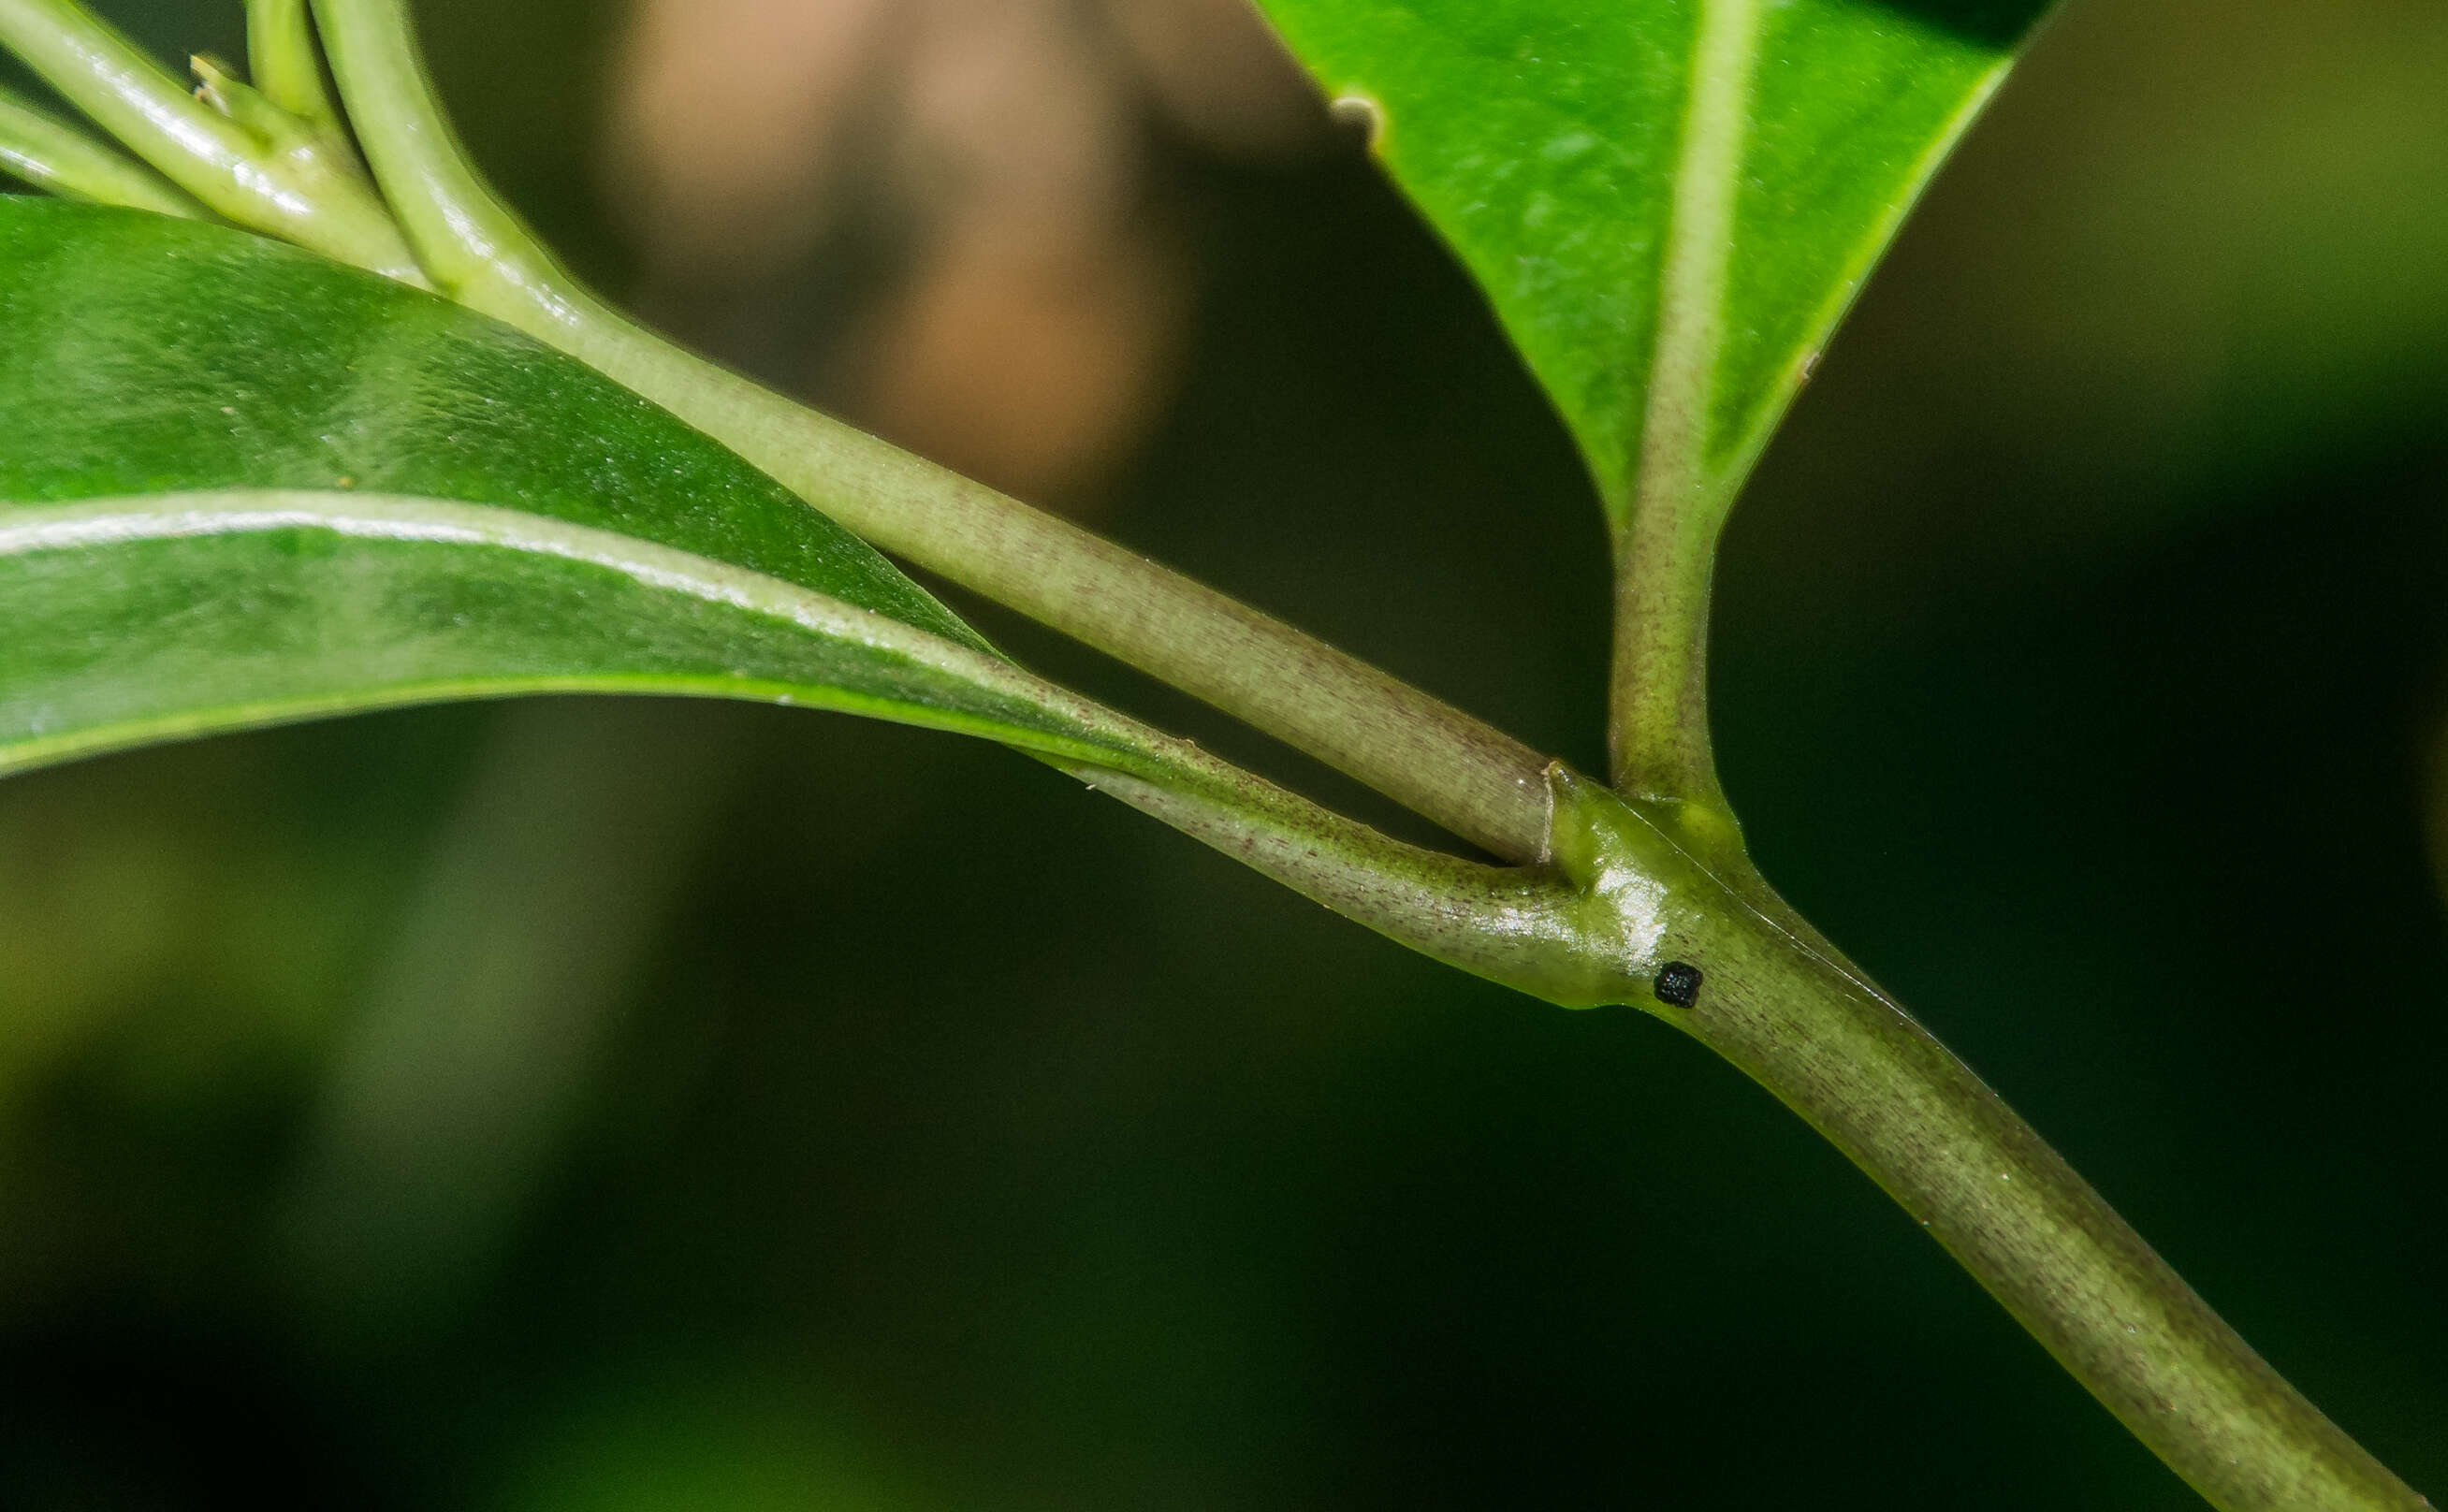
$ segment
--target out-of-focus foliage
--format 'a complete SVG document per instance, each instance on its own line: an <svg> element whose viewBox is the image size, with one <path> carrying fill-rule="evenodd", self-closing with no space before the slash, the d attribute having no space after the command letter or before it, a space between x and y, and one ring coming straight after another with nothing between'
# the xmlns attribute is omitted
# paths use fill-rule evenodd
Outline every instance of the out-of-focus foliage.
<svg viewBox="0 0 2448 1512"><path fill-rule="evenodd" d="M400 715L129 756L0 786L0 1503L118 1507L261 1504L962 1508L1512 1505L2189 1507L2177 1487L1839 1158L1738 1080L1636 1016L1547 1014L1407 956L1024 762L946 737L778 710L550 703ZM1719 710L1728 783L1771 873L2024 1109L2310 1395L2434 1498L2448 1480L2437 1074L2448 1055L2448 930L2421 825L2448 644L2448 215L2424 186L2448 158L2448 22L2431 1L2074 4L1976 131L1817 375L1735 522L1721 599ZM1607 592L1581 465L1463 278L1348 143L1254 164L1202 144L1133 83L1113 92L1144 220L1176 239L1187 337L1163 423L1098 485L1111 528L1586 763L1594 757ZM480 154L596 277L767 372L825 374L928 266L928 222L893 210L883 137L849 124L810 250L756 285L644 272L621 174L599 168L626 38L610 7L433 0L429 31ZM1047 639L985 615L998 641L1240 754L1253 742ZM112 8L163 48L237 49L181 3ZM1769 1440L1719 1441L1728 1400L1771 1409ZM1010 326L983 321L966 363L992 367Z"/></svg>

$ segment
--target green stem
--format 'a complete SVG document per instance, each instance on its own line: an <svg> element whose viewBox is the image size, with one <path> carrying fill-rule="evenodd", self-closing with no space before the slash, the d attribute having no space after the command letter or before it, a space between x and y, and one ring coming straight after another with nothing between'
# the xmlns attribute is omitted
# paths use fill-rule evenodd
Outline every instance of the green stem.
<svg viewBox="0 0 2448 1512"><path fill-rule="evenodd" d="M1617 601L1610 746L1614 785L1628 795L1685 801L1731 829L1710 746L1706 696L1706 645L1715 544L1735 486L1711 469L1716 357L1720 344L1763 0L1701 0L1667 228L1634 496L1616 536Z"/></svg>
<svg viewBox="0 0 2448 1512"><path fill-rule="evenodd" d="M0 0L0 41L105 130L205 205L240 224L256 227L341 260L411 283L424 282L411 252L374 193L302 124L287 141L268 138L199 100L148 56L75 0Z"/></svg>
<svg viewBox="0 0 2448 1512"><path fill-rule="evenodd" d="M1731 808L1722 791L1713 756L1708 702L1708 657L1716 546L1727 505L1702 483L1652 484L1647 468L1638 507L1616 535L1614 641L1609 745L1613 784L1625 794L1679 807L1693 832L1710 831L1729 857L1740 850Z"/></svg>
<svg viewBox="0 0 2448 1512"><path fill-rule="evenodd" d="M1672 336L1680 408L1653 409L1654 525L1629 529L1620 552L1630 594L1648 584L1660 612L1627 642L1640 652L1636 677L1617 682L1618 761L1641 808L1541 763L1523 748L1378 673L1124 552L788 403L638 331L579 290L472 172L431 99L399 0L316 0L335 71L372 161L426 267L448 293L548 340L694 421L868 537L1079 635L1269 728L1510 856L1553 856L1552 864L1503 871L1405 847L1153 736L1148 766L1060 765L1413 947L1559 1003L1637 1002L1709 1045L1794 1108L1884 1187L2142 1440L2226 1512L2412 1512L2427 1506L2270 1370L2032 1130L1903 1011L1791 921L1740 859L1730 832L1692 823L1689 811L1723 812L1707 755L1700 679L1708 560L1728 486L1705 468L1708 204L1694 209L1684 294L1698 324ZM1713 0L1727 27L1756 15L1755 0ZM1697 968L1695 997L1670 990L1669 964Z"/></svg>
<svg viewBox="0 0 2448 1512"><path fill-rule="evenodd" d="M147 210L188 219L212 220L211 211L159 174L5 91L0 91L0 169L34 187L72 200Z"/></svg>
<svg viewBox="0 0 2448 1512"><path fill-rule="evenodd" d="M2019 1117L1897 1005L1848 969L1758 910L1614 796L1565 782L1559 804L1559 857L1586 873L1613 869L1650 877L1668 902L1651 955L1694 966L1701 975L1693 1005L1680 1009L1645 993L1641 1005L1723 1056L1812 1123L1914 1216L2084 1386L2172 1468L2224 1512L2416 1512L2429 1506L2274 1372Z"/></svg>
<svg viewBox="0 0 2448 1512"><path fill-rule="evenodd" d="M873 544L1021 611L1254 724L1509 860L1536 860L1547 837L1546 759L1516 740L1361 660L1121 547L787 400L641 330L597 300L564 272L474 170L436 102L401 0L316 0L316 16L360 142L426 270L452 297L556 346L690 421Z"/></svg>
<svg viewBox="0 0 2448 1512"><path fill-rule="evenodd" d="M1718 950L1698 952L1717 963L1705 1005L1682 1026L1799 1112L1902 1204L2100 1402L2211 1503L2229 1512L2407 1512L2429 1506L2284 1380L2157 1255L2073 1169L1976 1076L1901 1009L1763 928L1725 932Z"/></svg>
<svg viewBox="0 0 2448 1512"><path fill-rule="evenodd" d="M1546 759L1515 739L1363 661L1134 552L805 409L630 327L570 330L565 349L699 427L866 539L1070 635L1251 723L1508 860L1531 862L1542 854L1547 830Z"/></svg>
<svg viewBox="0 0 2448 1512"><path fill-rule="evenodd" d="M307 0L246 0L250 72L256 86L276 105L335 142L345 137L340 114L325 81L320 48L315 38Z"/></svg>

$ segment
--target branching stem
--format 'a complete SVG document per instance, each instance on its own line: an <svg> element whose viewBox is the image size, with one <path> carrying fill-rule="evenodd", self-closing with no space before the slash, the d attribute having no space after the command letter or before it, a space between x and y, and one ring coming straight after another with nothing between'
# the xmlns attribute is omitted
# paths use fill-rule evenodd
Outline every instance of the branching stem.
<svg viewBox="0 0 2448 1512"><path fill-rule="evenodd" d="M1539 858L1547 835L1546 759L1516 740L1363 661L1126 549L785 399L645 332L602 305L567 275L473 169L436 101L401 0L316 0L316 16L361 143L428 274L451 296L571 354L705 431L870 542L1031 616L1254 724L1510 861Z"/></svg>
<svg viewBox="0 0 2448 1512"><path fill-rule="evenodd" d="M1710 565L1730 490L1754 447L1712 448L1709 409L1750 48L1764 0L1703 0L1682 180L1673 209L1636 506L1617 540L1623 610L1613 732L1619 798L1387 675L1125 551L772 394L646 334L592 298L556 264L469 165L426 81L402 0L313 0L343 98L422 274L450 297L528 331L697 424L863 536L1103 648L1298 745L1524 867L1498 869L1403 846L1055 689L1031 683L1028 696L1114 735L1103 755L1046 747L1034 753L1412 947L1560 1004L1636 1004L1701 1041L1787 1102L1871 1175L2152 1448L2226 1512L2417 1512L2427 1505L2277 1377L2044 1142L1937 1042L1792 917L1741 854L1708 754L1703 662ZM235 220L291 235L264 207L206 193L244 127L163 92L167 80L67 0L0 0L0 33L116 133ZM975 649L934 647L985 680L1027 676ZM296 5L257 5L298 47ZM272 101L295 113L294 78Z"/></svg>
<svg viewBox="0 0 2448 1512"><path fill-rule="evenodd" d="M333 258L408 282L424 283L415 258L370 185L304 122L281 138L269 137L201 101L155 61L75 0L0 0L0 41L117 140L201 202L233 220L275 234Z"/></svg>
<svg viewBox="0 0 2448 1512"><path fill-rule="evenodd" d="M212 220L211 211L159 174L5 91L0 91L0 170L30 185L73 201L124 206L191 219Z"/></svg>

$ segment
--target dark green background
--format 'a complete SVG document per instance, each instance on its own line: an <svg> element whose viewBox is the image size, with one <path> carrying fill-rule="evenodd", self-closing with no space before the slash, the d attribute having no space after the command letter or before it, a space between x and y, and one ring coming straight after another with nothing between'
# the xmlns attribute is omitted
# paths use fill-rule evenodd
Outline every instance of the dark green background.
<svg viewBox="0 0 2448 1512"><path fill-rule="evenodd" d="M1645 1017L1549 1011L1411 958L1032 764L981 745L829 717L708 705L545 703L385 717L127 756L0 784L0 1506L571 1508L2183 1507L2194 1504L1881 1196L1766 1098ZM2422 1490L2448 1489L2447 915L2428 860L2448 674L2448 21L2433 0L2075 0L1935 192L1807 394L1734 526L1720 595L1718 698L1727 779L1769 874L2028 1114L2284 1370ZM1561 436L1459 274L1352 150L1258 171L1162 144L1162 192L1195 228L1208 278L1192 371L1106 527L1591 765L1606 606L1598 514ZM622 289L631 258L588 188L608 8L571 0L422 5L479 153L590 274ZM980 622L1038 664L1340 798L1348 791L1087 657L983 610ZM234 5L111 8L163 48L235 50Z"/></svg>

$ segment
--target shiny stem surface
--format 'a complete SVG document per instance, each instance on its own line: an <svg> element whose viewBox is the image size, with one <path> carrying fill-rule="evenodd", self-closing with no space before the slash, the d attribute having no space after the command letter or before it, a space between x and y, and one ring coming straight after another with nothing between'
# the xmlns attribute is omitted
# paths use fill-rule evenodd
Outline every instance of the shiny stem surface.
<svg viewBox="0 0 2448 1512"><path fill-rule="evenodd" d="M1355 658L1112 543L783 398L641 330L593 298L567 275L474 170L439 106L401 0L316 0L316 15L362 144L428 274L455 297L569 353L703 430L870 542L1010 606L1245 719L1508 860L1533 861L1541 855L1548 826L1545 758L1511 737Z"/></svg>
<svg viewBox="0 0 2448 1512"><path fill-rule="evenodd" d="M0 170L43 191L84 202L117 205L190 219L212 220L211 211L155 171L5 91L0 91Z"/></svg>
<svg viewBox="0 0 2448 1512"><path fill-rule="evenodd" d="M0 0L0 41L99 125L193 197L236 222L273 234L335 258L416 285L425 282L413 256L371 186L301 120L294 130L268 136L201 100L140 48L76 0Z"/></svg>
<svg viewBox="0 0 2448 1512"><path fill-rule="evenodd" d="M1708 546L1697 470L1659 482L1693 505L1618 543L1627 603L1661 612L1631 618L1616 690L1616 771L1642 810L1545 763L1514 741L1344 656L1126 552L781 399L641 332L583 294L469 169L425 81L400 0L316 0L316 14L362 141L425 268L446 292L564 349L713 434L862 535L1099 645L1290 740L1506 856L1544 863L1513 874L1387 847L1326 816L1218 787L1074 767L1085 778L1412 946L1562 1003L1635 1003L1675 1024L1751 1076L1845 1151L1961 1262L2075 1376L2182 1476L2226 1512L2412 1512L2428 1506L2283 1381L2021 1120L1904 1012L1764 899L1727 829L1676 822L1677 805L1721 809L1706 754L1703 669Z"/></svg>
<svg viewBox="0 0 2448 1512"><path fill-rule="evenodd" d="M247 0L249 64L254 85L277 105L328 136L338 138L344 130L337 103L333 99L325 79L320 48L314 33L308 0Z"/></svg>
<svg viewBox="0 0 2448 1512"><path fill-rule="evenodd" d="M1674 898L1657 951L1699 972L1697 993L1687 1009L1647 996L1640 1003L1744 1071L1826 1137L1922 1224L2074 1376L2169 1465L2223 1512L2420 1512L2430 1504L2380 1464L2274 1371L2022 1119L1900 1006L1849 967L1759 910L1693 862L1675 863L1660 832L1598 810L1606 844L1620 846ZM1613 801L1591 794L1570 807Z"/></svg>

